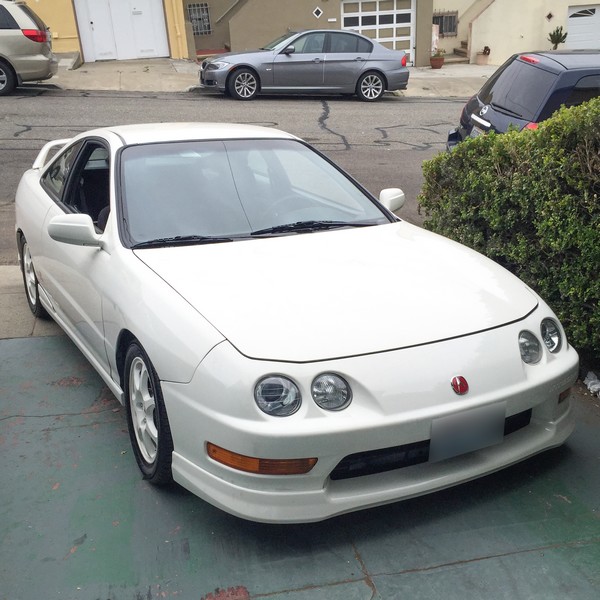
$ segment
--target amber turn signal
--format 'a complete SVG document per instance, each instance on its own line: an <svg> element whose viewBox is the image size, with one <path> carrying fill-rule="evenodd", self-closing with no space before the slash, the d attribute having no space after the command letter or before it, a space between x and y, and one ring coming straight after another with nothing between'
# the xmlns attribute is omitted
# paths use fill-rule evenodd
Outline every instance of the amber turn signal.
<svg viewBox="0 0 600 600"><path fill-rule="evenodd" d="M237 470L258 474L271 475L296 475L308 473L314 466L317 462L318 458L282 459L267 459L251 457L235 453L208 442L206 447L208 456L218 462Z"/></svg>

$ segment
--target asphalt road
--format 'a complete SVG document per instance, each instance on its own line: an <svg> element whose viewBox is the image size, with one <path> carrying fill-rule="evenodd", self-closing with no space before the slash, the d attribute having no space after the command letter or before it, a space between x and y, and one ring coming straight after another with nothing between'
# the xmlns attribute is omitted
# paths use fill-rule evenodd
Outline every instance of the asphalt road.
<svg viewBox="0 0 600 600"><path fill-rule="evenodd" d="M422 184L422 163L444 149L447 130L457 122L464 101L458 99L385 97L381 102L366 104L351 98L327 97L262 97L250 103L237 102L220 96L196 92L173 94L155 94L128 92L80 92L31 87L20 89L20 94L4 98L0 107L0 264L16 264L13 206L16 189L22 173L30 167L38 152L46 141L72 136L95 127L143 122L190 121L213 121L248 123L276 127L290 132L311 143L345 169L376 196L384 187L400 187L406 192L407 202L399 215L413 223L421 223L416 200Z"/></svg>

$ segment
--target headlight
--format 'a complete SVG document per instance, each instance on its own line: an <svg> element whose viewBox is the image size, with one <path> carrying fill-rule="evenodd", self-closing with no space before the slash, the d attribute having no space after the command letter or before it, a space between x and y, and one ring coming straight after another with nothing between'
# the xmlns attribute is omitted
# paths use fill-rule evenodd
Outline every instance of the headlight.
<svg viewBox="0 0 600 600"><path fill-rule="evenodd" d="M288 416L296 412L299 408L301 404L301 395L299 390L295 383L286 377L278 376L267 376L258 382L255 388L254 394L256 403L263 412L272 416Z"/></svg>
<svg viewBox="0 0 600 600"><path fill-rule="evenodd" d="M216 61L218 62L214 62L208 63L207 68L209 70L217 70L225 68L229 66L229 63L228 63L224 61Z"/></svg>
<svg viewBox="0 0 600 600"><path fill-rule="evenodd" d="M522 360L527 364L534 364L540 361L542 355L540 343L534 334L529 331L525 330L520 332L518 340Z"/></svg>
<svg viewBox="0 0 600 600"><path fill-rule="evenodd" d="M328 373L318 376L313 382L311 388L311 393L313 398L317 405L326 410L340 410L348 406L352 398L352 393L350 388L346 381L338 375Z"/></svg>
<svg viewBox="0 0 600 600"><path fill-rule="evenodd" d="M546 318L542 320L541 327L541 336L544 343L551 353L556 353L561 349L562 343L562 338L558 324L552 319Z"/></svg>

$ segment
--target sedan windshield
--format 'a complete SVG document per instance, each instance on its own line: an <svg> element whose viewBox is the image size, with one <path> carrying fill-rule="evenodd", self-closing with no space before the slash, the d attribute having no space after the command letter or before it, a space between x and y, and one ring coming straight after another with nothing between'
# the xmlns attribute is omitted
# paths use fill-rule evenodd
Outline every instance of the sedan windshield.
<svg viewBox="0 0 600 600"><path fill-rule="evenodd" d="M338 228L382 224L391 221L374 201L333 165L306 145L294 140L259 139L255 140L201 141L139 145L125 148L121 155L121 190L124 236L130 246L147 247L220 242L279 235L293 235Z"/></svg>

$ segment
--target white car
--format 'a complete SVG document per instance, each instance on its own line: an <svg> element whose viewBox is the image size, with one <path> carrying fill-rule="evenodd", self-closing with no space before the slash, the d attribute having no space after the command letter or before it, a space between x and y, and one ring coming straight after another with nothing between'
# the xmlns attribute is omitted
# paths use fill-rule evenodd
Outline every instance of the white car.
<svg viewBox="0 0 600 600"><path fill-rule="evenodd" d="M554 313L535 292L493 262L464 247L398 219L394 214L405 198L398 188L383 190L378 201L331 162L300 139L280 131L252 126L195 123L121 126L96 130L47 144L22 179L16 196L16 233L27 298L34 315L50 314L74 341L127 410L132 446L143 477L156 484L177 482L214 505L243 518L267 522L309 522L434 491L490 473L563 443L574 428L568 391L578 375L578 359Z"/></svg>

